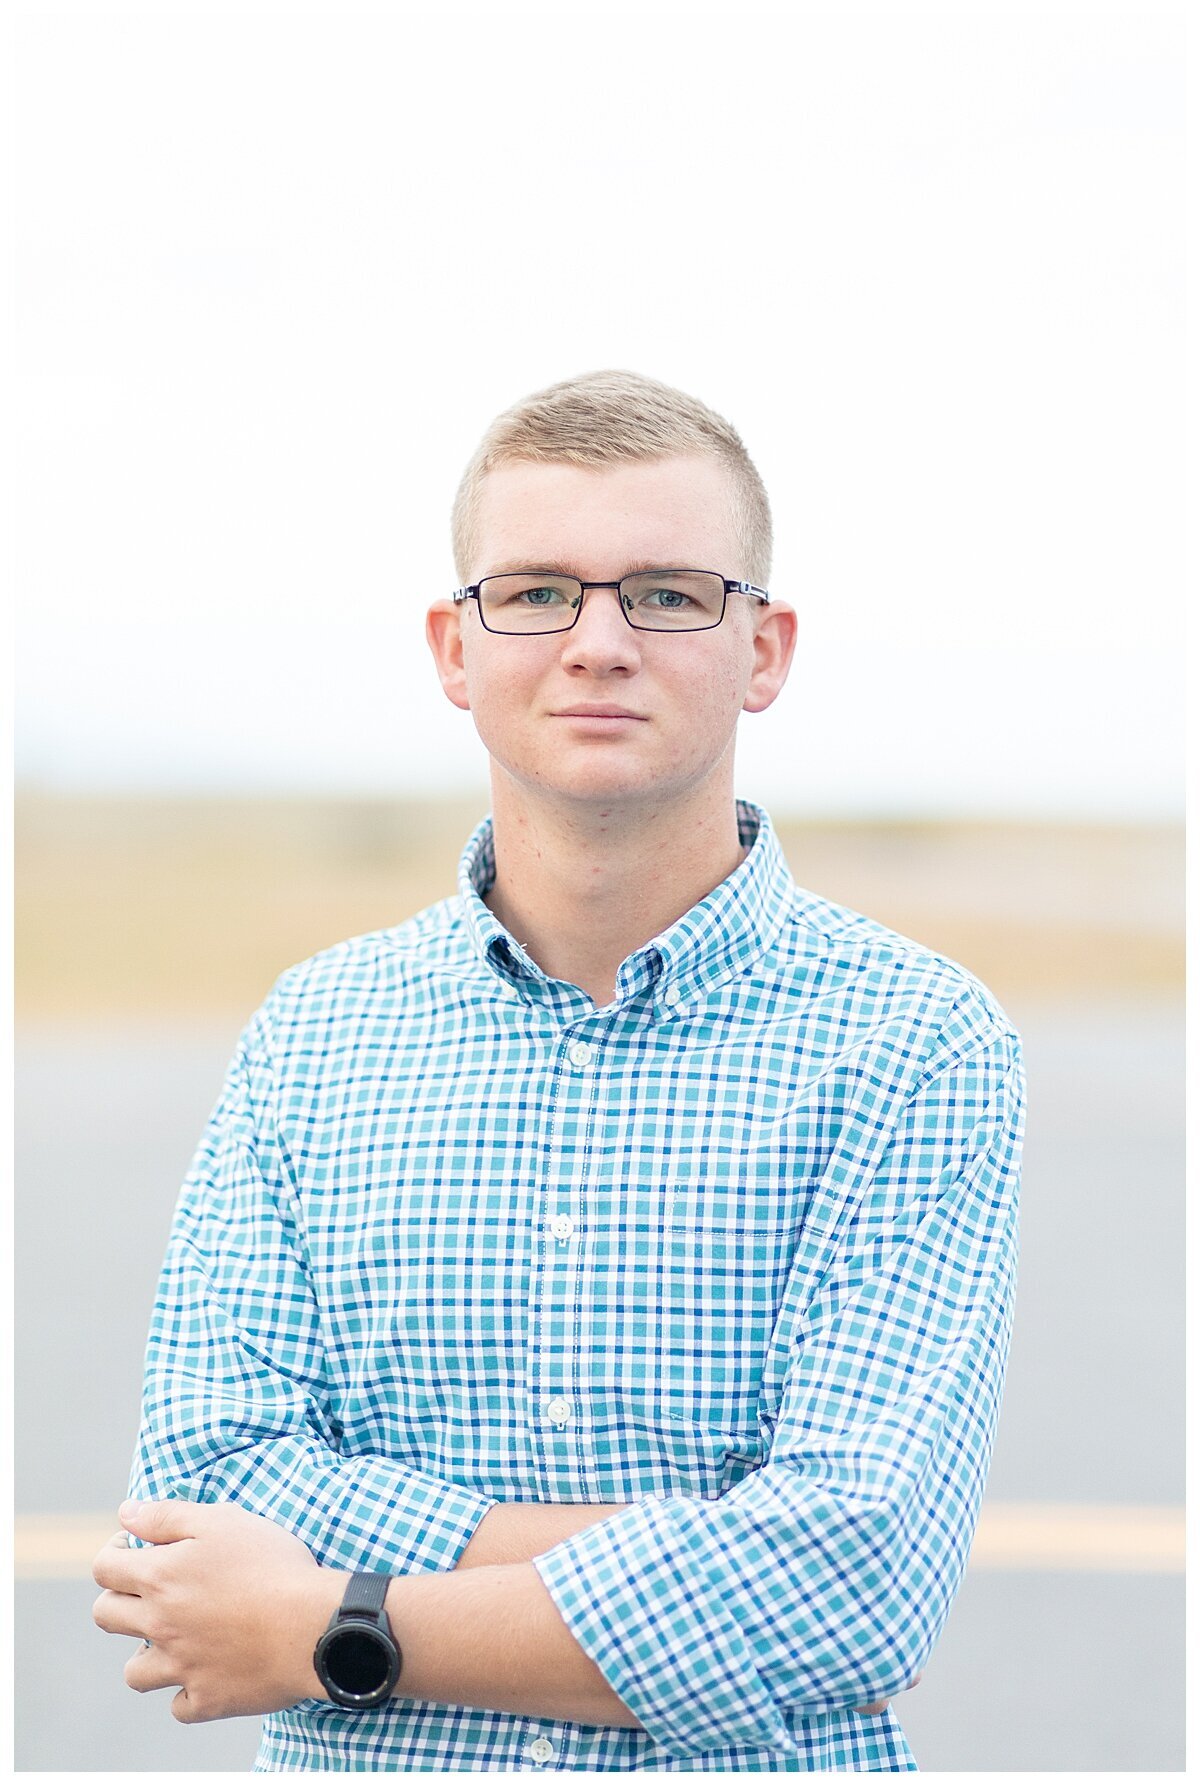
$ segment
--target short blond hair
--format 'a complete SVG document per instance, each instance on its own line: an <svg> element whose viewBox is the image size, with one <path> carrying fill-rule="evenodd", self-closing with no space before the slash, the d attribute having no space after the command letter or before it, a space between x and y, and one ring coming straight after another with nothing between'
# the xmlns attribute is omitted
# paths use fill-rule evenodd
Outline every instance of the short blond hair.
<svg viewBox="0 0 1200 1786"><path fill-rule="evenodd" d="M490 469L512 460L599 466L625 461L651 460L679 454L704 454L719 460L731 475L735 527L745 560L738 573L764 586L770 575L772 536L770 508L763 482L735 428L707 406L673 387L629 371L601 370L562 381L519 401L491 422L462 477L452 509L452 542L457 573L465 580L473 560L482 485Z"/></svg>

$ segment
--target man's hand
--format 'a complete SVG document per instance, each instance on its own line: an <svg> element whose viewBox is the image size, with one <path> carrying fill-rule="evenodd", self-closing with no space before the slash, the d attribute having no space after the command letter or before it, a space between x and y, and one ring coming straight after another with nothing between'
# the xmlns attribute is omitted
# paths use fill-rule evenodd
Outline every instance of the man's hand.
<svg viewBox="0 0 1200 1786"><path fill-rule="evenodd" d="M860 1715L876 1715L884 1712L889 1708L890 1699L885 1698L860 1706L852 1708ZM906 1684L900 1691L910 1691L918 1685L923 1677L919 1672L915 1677Z"/></svg>
<svg viewBox="0 0 1200 1786"><path fill-rule="evenodd" d="M890 1699L882 1699L865 1705L852 1708L860 1715L878 1715L889 1709ZM919 1673L906 1686L902 1691L910 1691L918 1685L922 1677Z"/></svg>
<svg viewBox="0 0 1200 1786"><path fill-rule="evenodd" d="M347 1576L320 1567L301 1540L268 1520L229 1504L179 1502L126 1503L119 1512L124 1528L156 1548L129 1550L124 1530L100 1551L93 1566L94 1579L104 1590L94 1604L94 1620L105 1631L144 1639L125 1667L126 1683L138 1692L178 1686L171 1713L183 1724L280 1710L306 1697L326 1697L311 1664L315 1643L341 1599Z"/></svg>

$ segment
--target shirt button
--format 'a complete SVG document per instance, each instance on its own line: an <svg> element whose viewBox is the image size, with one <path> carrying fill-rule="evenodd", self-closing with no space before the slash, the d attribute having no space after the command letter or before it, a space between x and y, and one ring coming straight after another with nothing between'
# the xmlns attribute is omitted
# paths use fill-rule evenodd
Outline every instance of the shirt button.
<svg viewBox="0 0 1200 1786"><path fill-rule="evenodd" d="M568 1058L575 1067L580 1069L590 1065L594 1058L595 1050L592 1046L585 1042L577 1040L569 1045L568 1052Z"/></svg>
<svg viewBox="0 0 1200 1786"><path fill-rule="evenodd" d="M553 1757L554 1751L552 1742L544 1736L539 1736L528 1745L527 1752L531 1759L539 1763L545 1763Z"/></svg>
<svg viewBox="0 0 1200 1786"><path fill-rule="evenodd" d="M563 1397L555 1397L548 1401L545 1408L546 1417L555 1425L561 1427L565 1426L571 1418L572 1412L572 1404Z"/></svg>
<svg viewBox="0 0 1200 1786"><path fill-rule="evenodd" d="M568 1239L574 1231L574 1222L569 1216L563 1213L558 1213L553 1216L550 1224L553 1235L562 1242Z"/></svg>

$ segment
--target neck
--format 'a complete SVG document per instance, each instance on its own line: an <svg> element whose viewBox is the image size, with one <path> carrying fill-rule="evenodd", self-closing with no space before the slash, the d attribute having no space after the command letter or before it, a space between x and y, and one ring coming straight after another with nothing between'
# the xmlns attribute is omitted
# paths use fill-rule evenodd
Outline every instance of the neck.
<svg viewBox="0 0 1200 1786"><path fill-rule="evenodd" d="M485 902L547 975L579 985L599 1007L613 1001L617 969L630 954L676 921L724 880L743 859L732 792L716 803L709 791L698 800L630 814L615 807L568 811L529 801L501 775L492 776L496 880Z"/></svg>

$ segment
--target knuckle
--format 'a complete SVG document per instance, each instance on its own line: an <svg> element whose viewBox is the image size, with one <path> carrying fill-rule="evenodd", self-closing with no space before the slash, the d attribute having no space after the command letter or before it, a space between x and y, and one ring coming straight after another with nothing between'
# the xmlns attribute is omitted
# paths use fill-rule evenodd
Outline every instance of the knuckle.
<svg viewBox="0 0 1200 1786"><path fill-rule="evenodd" d="M156 1583L164 1588L170 1589L186 1571L188 1560L187 1556L178 1554L185 1549L182 1545L171 1544L159 1547L154 1556L154 1575Z"/></svg>

